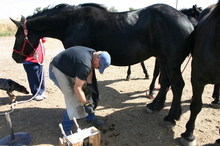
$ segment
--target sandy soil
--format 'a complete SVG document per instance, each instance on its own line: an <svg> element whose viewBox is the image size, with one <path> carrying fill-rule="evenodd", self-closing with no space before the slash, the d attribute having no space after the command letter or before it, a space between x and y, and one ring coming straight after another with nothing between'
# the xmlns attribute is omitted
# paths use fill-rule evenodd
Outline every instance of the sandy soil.
<svg viewBox="0 0 220 146"><path fill-rule="evenodd" d="M172 97L172 92L168 90L167 98L164 109L153 114L148 114L142 110L146 104L153 101L145 97L146 91L150 84L154 66L154 57L145 61L146 66L151 76L149 80L144 79L144 75L141 68L140 63L132 66L131 81L125 81L127 67L110 66L102 76L97 71L97 76L101 98L101 102L96 111L96 115L106 123L101 127L97 127L101 132L101 146L180 146L179 139L181 133L185 131L185 125L189 117L189 106L192 93L190 81L190 63L187 67L183 74L186 85L183 91L182 102L183 115L174 128L168 129L162 126L161 122L168 113L171 105ZM30 145L59 145L58 140L60 133L58 125L61 121L65 107L63 96L56 86L52 82L48 76L48 65L51 59L58 53L63 50L62 44L57 40L48 38L45 44L46 50L46 59L44 67L46 78L46 93L49 97L42 101L33 101L17 104L14 110L10 115L14 132L28 132L33 138ZM198 146L207 145L213 145L212 143L219 138L219 109L212 109L209 105L213 100L211 96L213 89L213 85L207 85L203 95L203 108L198 117L196 123L196 128L194 133L196 137ZM29 89L27 79L22 64L18 64L12 59L11 55L14 42L14 37L0 37L0 47L1 51L0 64L1 68L0 77L11 79L23 85ZM0 114L10 109L10 101L5 91L0 90ZM4 115L0 117L0 139L10 134L10 129L7 123ZM27 95L18 92L14 92L17 97L17 101L23 101L32 98L31 94ZM77 121L81 129L90 127L91 125L87 124L83 118ZM183 68L186 63L187 59L182 66ZM156 87L160 87L157 83Z"/></svg>

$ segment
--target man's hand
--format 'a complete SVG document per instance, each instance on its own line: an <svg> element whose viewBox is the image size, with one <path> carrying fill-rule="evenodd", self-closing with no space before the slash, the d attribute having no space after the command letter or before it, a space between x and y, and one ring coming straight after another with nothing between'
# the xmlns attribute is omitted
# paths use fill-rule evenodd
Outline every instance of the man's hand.
<svg viewBox="0 0 220 146"><path fill-rule="evenodd" d="M92 106L89 102L85 104L84 105L85 111L89 114L93 114L94 113L93 104Z"/></svg>

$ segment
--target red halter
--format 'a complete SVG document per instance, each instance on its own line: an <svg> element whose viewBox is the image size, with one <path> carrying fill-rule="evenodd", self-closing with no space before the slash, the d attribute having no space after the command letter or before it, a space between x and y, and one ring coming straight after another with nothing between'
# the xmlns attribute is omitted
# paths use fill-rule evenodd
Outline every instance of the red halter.
<svg viewBox="0 0 220 146"><path fill-rule="evenodd" d="M27 57L31 56L36 49L36 48L33 47L33 46L28 39L28 31L26 25L26 19L24 22L24 28L23 26L24 30L24 37L25 35L24 40L21 51L16 51L18 50L13 49L13 51L23 56ZM31 54L27 55L24 54L24 50L26 46L27 42L33 49L33 52Z"/></svg>

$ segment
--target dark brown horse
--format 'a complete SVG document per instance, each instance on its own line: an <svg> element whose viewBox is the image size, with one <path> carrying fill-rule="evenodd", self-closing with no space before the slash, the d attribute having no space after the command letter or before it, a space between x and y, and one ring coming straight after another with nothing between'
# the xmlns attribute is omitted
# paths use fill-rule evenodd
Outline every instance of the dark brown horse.
<svg viewBox="0 0 220 146"><path fill-rule="evenodd" d="M191 112L189 120L186 125L186 131L182 135L181 141L184 146L192 146L196 145L195 142L195 137L193 133L195 128L195 121L198 115L202 108L202 95L205 85L210 84L220 84L220 75L219 77L220 72L219 68L220 64L220 40L219 42L220 36L220 0L214 10L209 13L206 18L202 19L199 23L195 29L192 34L193 35L192 54L193 59L192 60L192 65L191 80L193 92L192 100L190 106L190 110Z"/></svg>
<svg viewBox="0 0 220 146"><path fill-rule="evenodd" d="M161 87L157 96L152 103L148 105L148 108L151 112L163 109L166 97L167 89L171 86L173 94L173 103L168 115L164 119L165 123L171 123L175 126L175 120L179 119L181 115L181 99L184 83L180 69L181 65L190 52L190 48L186 41L194 28L191 22L187 16L175 9L165 4L157 4L133 11L121 12L110 12L99 5L95 4L84 4L77 6L73 6L62 4L51 9L47 9L26 19L22 17L21 21L12 20L18 27L16 38L14 45L14 50L12 56L17 63L21 63L34 51L38 44L39 39L43 37L50 37L58 39L61 41L66 49L73 46L78 45L90 47L96 50L103 50L108 51L112 59L112 65L123 66L129 66L143 61L153 56L156 57L160 64L160 83ZM98 97L98 89L96 87L97 93Z"/></svg>

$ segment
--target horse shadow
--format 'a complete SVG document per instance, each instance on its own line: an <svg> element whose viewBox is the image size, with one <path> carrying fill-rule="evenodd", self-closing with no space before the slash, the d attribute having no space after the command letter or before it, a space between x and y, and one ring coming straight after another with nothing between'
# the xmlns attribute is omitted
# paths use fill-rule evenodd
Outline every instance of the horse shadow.
<svg viewBox="0 0 220 146"><path fill-rule="evenodd" d="M117 80L111 80L103 81L99 82L99 89L101 93L101 99L100 104L97 109L99 119L103 120L105 123L105 125L101 127L97 127L101 132L101 145L127 145L131 146L158 145L165 143L170 146L180 146L179 139L174 139L174 132L172 128L167 128L162 125L163 117L167 115L170 109L165 108L159 112L155 112L152 114L147 114L144 110L146 103L153 101L144 97L146 90L140 90L140 91L124 93L117 90L112 87L107 86L113 83L123 81L125 80L121 79ZM31 145L45 144L58 145L58 139L61 135L59 134L61 133L58 124L62 122L64 109L62 108L47 108L27 107L29 108L16 109L10 114L12 123L13 124L14 132L26 132L32 135L32 140ZM4 116L0 116L0 130L5 132L0 132L0 137L2 138L10 134L10 129L8 125ZM85 119L78 120L81 129L88 128L89 126L93 126L85 122ZM187 112L189 109L188 103L192 100L189 99L182 102L188 105L182 105L183 113ZM18 96L17 99L18 101L29 100L32 96ZM10 104L8 97L0 98L0 103ZM165 102L164 107L171 107L171 102ZM143 100L137 102L136 100L140 98ZM105 110L105 114L101 113ZM7 102L3 101L6 100Z"/></svg>
<svg viewBox="0 0 220 146"><path fill-rule="evenodd" d="M122 94L113 88L104 86L104 92L107 92L106 97L102 99L100 105L97 110L97 112L105 111L110 108L114 108L115 110L105 115L98 116L99 118L105 122L105 125L101 127L97 127L101 132L101 145L130 145L128 146L137 145L160 145L163 141L167 141L169 145L178 145L178 141L172 140L168 141L165 139L173 139L173 133L172 129L168 129L164 127L160 124L161 118L166 115L168 111L167 109L155 114L150 115L145 113L143 109L145 102L137 103L127 102L127 100L134 100L138 98L144 98L141 96L131 97L136 93L124 93ZM10 115L13 127L13 130L15 133L20 132L25 132L29 133L32 137L31 145L49 144L54 145L58 145L58 139L61 135L60 136L61 132L58 126L58 124L62 122L63 116L65 109L61 108L50 108L26 107L28 108L19 109L15 108L15 109ZM10 134L10 129L4 116L0 116L0 123L1 127L0 138L5 137ZM81 129L87 128L92 126L85 122L85 119L82 119L77 121ZM19 101L27 100L31 98L31 96L17 96ZM0 100L2 101L6 99L9 105L10 104L10 100L5 97ZM116 102L109 102L113 100ZM128 130L130 131L128 135ZM105 84L110 82L106 82ZM142 93L143 91L139 91Z"/></svg>

